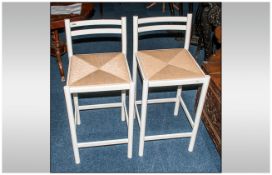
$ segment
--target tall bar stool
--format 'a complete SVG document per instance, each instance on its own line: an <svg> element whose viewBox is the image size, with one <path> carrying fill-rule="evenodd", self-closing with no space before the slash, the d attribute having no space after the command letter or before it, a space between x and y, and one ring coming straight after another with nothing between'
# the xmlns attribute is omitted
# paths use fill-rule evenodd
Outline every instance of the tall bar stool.
<svg viewBox="0 0 272 175"><path fill-rule="evenodd" d="M141 101L136 101L135 104L136 114L140 128L139 156L143 156L144 148L144 142L153 140L177 138L186 137L190 137L190 142L188 151L192 152L193 150L199 125L204 102L210 78L210 76L205 74L201 69L189 51L191 27L192 15L188 14L187 16L165 17L157 17L139 18L136 16L133 17L133 80L136 85L137 77L137 67L139 67L140 73L143 80L142 99ZM171 102L175 103L174 116L177 116L180 104L181 104L192 128L192 132L159 135L145 136L147 104L150 103L166 103ZM138 51L138 34L154 31L158 31L161 30L186 30L184 48L159 49L157 50L144 50ZM201 84L202 86L199 101L194 120L191 116L181 96L183 85L192 85L195 84ZM177 86L177 93L175 98L148 99L148 92L150 87L166 87L168 86ZM137 104L141 104L141 115L138 111ZM162 24L167 22L176 23L180 24ZM187 23L185 25L180 23Z"/></svg>
<svg viewBox="0 0 272 175"><path fill-rule="evenodd" d="M69 61L69 66L67 82L66 86L64 86L64 90L66 102L73 149L76 164L80 164L79 148L91 147L109 145L128 143L128 149L127 154L128 158L132 158L133 129L134 99L134 85L130 73L126 57L127 53L127 39L126 18L122 16L121 20L114 19L108 20L89 20L72 22L68 19L65 20L65 25L67 45ZM114 107L121 107L121 120L126 121L128 128L128 138L109 140L90 142L82 142L80 143L77 141L76 126L80 124L80 110L106 108L111 108ZM91 54L73 54L72 43L72 37L77 36L89 35L91 34L120 34L122 39L122 51L120 52L101 53ZM106 91L121 91L121 102L115 103L88 105L78 106L78 93L102 92ZM127 114L126 101L126 91L129 91L129 115ZM72 97L73 95L74 107L74 111L73 113ZM97 28L97 25L106 27L108 28ZM86 29L86 26L93 28ZM115 26L114 28L109 26Z"/></svg>

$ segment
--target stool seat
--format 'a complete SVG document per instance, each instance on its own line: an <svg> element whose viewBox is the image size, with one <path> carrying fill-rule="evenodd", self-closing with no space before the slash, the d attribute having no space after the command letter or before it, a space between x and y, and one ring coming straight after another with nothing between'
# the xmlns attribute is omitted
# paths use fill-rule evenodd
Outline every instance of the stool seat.
<svg viewBox="0 0 272 175"><path fill-rule="evenodd" d="M199 78L204 78L205 74L201 70L192 56L188 52L186 49L178 48L172 49L166 49L148 50L144 50L138 51L136 55L138 59L140 68L143 72L144 78L150 80L174 80L178 79Z"/></svg>
<svg viewBox="0 0 272 175"><path fill-rule="evenodd" d="M117 52L112 52L110 53L83 54L74 55L71 57L68 81L68 86L85 86L100 85L104 85L121 84L130 82L129 73L128 66L127 68L125 57L123 53Z"/></svg>

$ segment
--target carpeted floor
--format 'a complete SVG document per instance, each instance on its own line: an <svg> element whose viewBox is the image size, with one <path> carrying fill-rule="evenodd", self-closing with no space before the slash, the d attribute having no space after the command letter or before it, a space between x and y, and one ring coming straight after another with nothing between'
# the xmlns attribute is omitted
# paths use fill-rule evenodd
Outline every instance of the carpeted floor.
<svg viewBox="0 0 272 175"><path fill-rule="evenodd" d="M127 144L110 146L80 149L81 164L75 165L73 154L63 89L65 82L61 82L55 58L51 56L51 144L51 172L126 172L134 173L153 172L221 172L221 159L214 146L203 124L201 122L193 153L188 151L189 139L185 138L145 142L144 157L138 157L139 131L139 127L137 121L134 122L134 133L133 156L132 160L127 158ZM127 128L125 123L120 121L120 109L102 109L98 110L81 111L81 119L82 123L78 128L78 141L93 141L105 139L123 138L127 136ZM190 131L190 126L181 107L177 118L173 116L174 107L174 103L156 104L148 106L147 117L146 135L157 134L171 133L183 131ZM132 59L132 15L138 15L139 17L150 16L161 16L161 4L158 4L149 10L145 9L145 4L141 3L108 3L104 5L104 18L119 18L122 16L127 16L128 34L128 60L131 69ZM119 39L99 39L90 37L89 41L78 39L74 45L74 49L75 53L89 53L113 51L118 51L121 49ZM175 48L183 46L183 42L175 40L175 36L166 32L158 37L152 36L143 38L139 43L139 49L171 48ZM91 94L80 96L79 104L90 104L120 101L120 92L116 93L108 93L103 97L103 93ZM194 114L194 105L196 88L187 86L182 95L191 113ZM161 90L155 89L151 90L149 98L170 97L175 97L175 88ZM62 56L65 73L67 73L68 61L67 54ZM138 81L138 100L141 96L141 81ZM96 19L101 18L98 7L93 17ZM194 53L195 46L190 46L190 52ZM203 57L198 57L199 64L203 61ZM64 39L64 32L60 35ZM169 14L168 10L165 15Z"/></svg>

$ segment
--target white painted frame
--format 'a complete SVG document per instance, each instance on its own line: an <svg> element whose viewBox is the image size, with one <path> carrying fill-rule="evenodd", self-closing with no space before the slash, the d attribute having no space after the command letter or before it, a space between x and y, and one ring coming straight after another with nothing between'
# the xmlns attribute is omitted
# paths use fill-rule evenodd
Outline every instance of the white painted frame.
<svg viewBox="0 0 272 175"><path fill-rule="evenodd" d="M147 141L188 137L190 137L190 141L188 151L192 152L194 147L196 137L199 126L200 121L204 103L210 79L210 76L205 74L198 65L196 61L195 62L204 75L203 78L197 78L173 80L150 81L145 77L137 57L138 47L138 37L139 33L150 32L160 30L186 30L185 39L184 50L185 48L192 57L189 51L192 19L192 14L187 14L187 16L177 17L157 17L139 18L136 16L133 17L133 78L135 90L135 114L140 127L139 155L139 156L143 156L144 150L144 142ZM145 133L146 125L147 109L147 105L152 103L175 103L174 112L174 116L178 116L179 106L181 105L192 128L192 132L181 133L177 133L160 135L146 136ZM196 112L194 121L190 114L181 96L182 90L182 85L192 85L194 84L198 84L202 85L199 101ZM152 99L148 100L148 92L150 87L165 87L167 86L177 86L177 93L175 98L170 98ZM141 76L143 80L142 96L142 100L136 100L137 69L139 68ZM186 23L186 25L182 24L170 25L161 25L160 23L164 23L167 22L181 22ZM141 105L141 115L139 113L137 105ZM151 23L154 25L147 25L145 25ZM142 24L146 26L138 26ZM158 23L160 24L153 24L154 23Z"/></svg>
<svg viewBox="0 0 272 175"><path fill-rule="evenodd" d="M128 148L127 153L128 158L132 158L133 132L133 127L134 119L133 121L134 109L134 83L131 78L130 71L128 71L130 79L130 83L117 84L113 85L82 86L78 87L72 87L67 84L64 86L64 90L66 102L68 117L71 135L72 145L76 164L80 163L79 147L80 148L102 146L108 145L123 144L128 144ZM83 142L79 143L77 140L76 129L76 125L79 125L81 123L80 116L80 110L86 110L104 108L117 108L121 108L121 121L126 121L128 128L128 137L126 138L111 140L107 140L91 142ZM65 19L65 26L67 46L69 62L73 55L72 42L72 37L74 36L90 34L99 34L103 33L106 34L110 33L117 34L115 33L121 34L122 52L126 58L127 56L127 34L126 17L122 17L121 20L112 19L94 20L89 20L72 22L71 23L69 19ZM78 93L100 92L104 92L107 91L121 91L121 102L113 103L102 104L88 105L79 105L78 100ZM117 25L121 28L108 28L90 29L70 30L73 28L84 26L88 26L91 25ZM129 110L127 113L126 100L126 91L129 91ZM127 59L125 59L127 68L129 70L129 65L128 67ZM72 98L74 103L74 110L73 112ZM68 76L67 81L68 83L69 73L70 71L68 71ZM70 70L70 63L68 69Z"/></svg>

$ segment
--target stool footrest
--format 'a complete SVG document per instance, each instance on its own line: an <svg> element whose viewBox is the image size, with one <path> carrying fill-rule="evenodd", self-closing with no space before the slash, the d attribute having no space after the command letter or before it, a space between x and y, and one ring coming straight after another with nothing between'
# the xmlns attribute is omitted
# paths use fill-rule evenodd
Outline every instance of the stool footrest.
<svg viewBox="0 0 272 175"><path fill-rule="evenodd" d="M149 104L158 103L170 103L168 102L172 103L170 102L175 102L178 100L175 98L161 98L159 99L153 99L147 100L148 105ZM135 104L142 104L142 101L140 100L135 102L137 103Z"/></svg>
<svg viewBox="0 0 272 175"><path fill-rule="evenodd" d="M153 99L147 100L147 103L151 104L158 103L167 103L176 102L177 99L175 98L162 98L158 99ZM141 128L140 121L141 120L140 117L137 105L140 104L142 104L142 101L141 100L137 101L135 103L135 111L138 123Z"/></svg>
<svg viewBox="0 0 272 175"><path fill-rule="evenodd" d="M86 142L82 142L77 144L79 148L90 147L96 147L101 146L112 145L121 144L128 143L128 139L127 138L125 139L120 139L110 140L102 141Z"/></svg>
<svg viewBox="0 0 272 175"><path fill-rule="evenodd" d="M87 105L82 105L78 107L79 110L83 110L94 109L109 108L113 108L122 107L122 103L106 103L104 104Z"/></svg>
<svg viewBox="0 0 272 175"><path fill-rule="evenodd" d="M190 137L192 136L192 132L184 132L186 133L181 133L165 134L161 135L145 136L144 139L146 141L156 140L167 139L172 139L177 138Z"/></svg>

